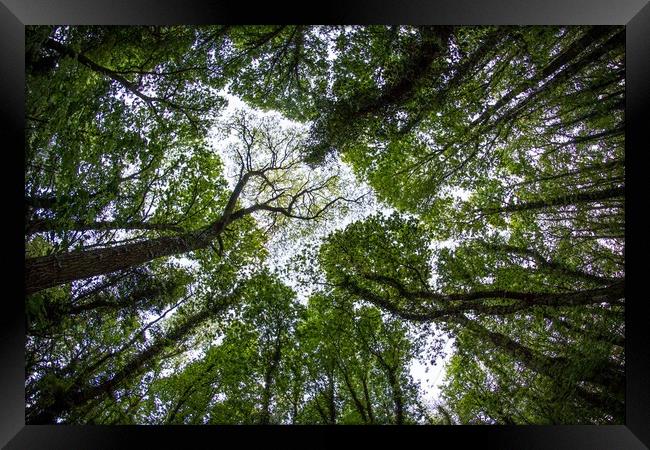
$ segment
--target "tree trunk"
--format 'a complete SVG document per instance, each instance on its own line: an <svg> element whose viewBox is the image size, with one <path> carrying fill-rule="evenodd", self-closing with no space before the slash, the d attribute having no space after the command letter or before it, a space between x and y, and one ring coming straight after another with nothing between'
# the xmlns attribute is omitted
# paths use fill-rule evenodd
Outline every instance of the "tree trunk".
<svg viewBox="0 0 650 450"><path fill-rule="evenodd" d="M243 188L252 174L248 173L242 176L235 187L220 219L203 229L174 236L168 236L106 248L72 252L32 258L26 258L25 263L25 291L27 295L64 283L85 278L114 272L130 268L161 257L181 254L209 246L213 240L217 239L229 223L234 219L240 218L244 215L241 210L233 214L234 207Z"/></svg>
<svg viewBox="0 0 650 450"><path fill-rule="evenodd" d="M367 380L365 376L362 379L362 384L364 395L367 410L368 414L368 417L370 424L374 424L375 422L372 403L371 400L368 389Z"/></svg>
<svg viewBox="0 0 650 450"><path fill-rule="evenodd" d="M328 419L330 424L336 424L337 414L335 399L335 389L334 378L333 373L328 373L328 387L327 391L328 411Z"/></svg>
<svg viewBox="0 0 650 450"><path fill-rule="evenodd" d="M27 421L31 424L41 424L54 423L56 418L70 409L83 405L88 402L108 395L124 381L133 377L145 369L147 364L162 353L169 346L175 344L182 340L198 326L209 318L224 310L237 299L239 293L235 292L201 311L186 319L183 323L172 330L165 336L157 340L147 348L136 355L111 377L96 385L72 386L67 390L57 394L54 402L32 415L28 414Z"/></svg>
<svg viewBox="0 0 650 450"><path fill-rule="evenodd" d="M580 362L573 362L564 357L550 357L536 352L501 333L490 331L475 321L468 319L462 314L450 321L460 324L480 338L488 341L536 373L545 375L551 378L555 379L572 366L579 366ZM618 370L614 364L607 362L603 362L600 367L596 367L589 371L579 374L579 381L584 381L596 384L618 395L624 395L624 373Z"/></svg>
<svg viewBox="0 0 650 450"><path fill-rule="evenodd" d="M281 345L280 334L278 334L275 345L274 351L266 371L265 376L264 388L262 396L262 407L260 421L260 425L268 425L270 422L270 405L272 394L272 389L274 381L274 377L281 358Z"/></svg>
<svg viewBox="0 0 650 450"><path fill-rule="evenodd" d="M610 46L606 45L602 45L593 50L590 54L582 58L577 63L569 64L577 57L588 47L611 32L611 28L595 26L591 28L580 38L574 42L530 80L526 80L517 86L503 97L492 107L483 113L473 122L478 124L487 120L491 114L505 106L519 95L555 73L563 67L566 67L558 73L549 83L556 82L578 71L588 63L598 58ZM534 97L536 92L535 92L523 101L528 102ZM615 38L621 39L618 33Z"/></svg>
<svg viewBox="0 0 650 450"><path fill-rule="evenodd" d="M526 248L503 244L493 244L485 242L480 242L481 245L489 249L518 255L532 258L540 268L544 268L550 272L569 277L577 278L599 284L610 284L613 280L568 267L565 265L556 261L548 260L535 250Z"/></svg>
<svg viewBox="0 0 650 450"><path fill-rule="evenodd" d="M624 281L618 281L607 287L588 290L563 293L555 293L492 291L478 292L463 294L453 294L444 296L440 294L427 292L421 293L415 293L401 292L404 298L412 299L429 298L446 301L451 300L462 301L461 305L448 307L444 305L434 308L428 307L418 311L411 311L397 305L389 298L385 298L366 288L360 286L349 277L341 285L345 290L370 302L382 309L390 312L404 319L419 322L430 322L436 320L451 320L459 314L470 312L474 312L485 315L507 315L537 307L565 307L614 302L624 297ZM518 301L510 305L487 305L474 299L504 298Z"/></svg>
<svg viewBox="0 0 650 450"><path fill-rule="evenodd" d="M368 420L365 409L357 394L347 371L342 364L339 364L339 367L343 375L346 386L353 400L354 405L361 416L364 423L368 423Z"/></svg>
<svg viewBox="0 0 650 450"><path fill-rule="evenodd" d="M99 221L93 222L75 221L69 224L59 223L55 220L49 219L37 219L27 225L26 235L45 232L82 231L130 230L141 230L172 231L178 233L183 231L179 225L160 223L130 222Z"/></svg>
<svg viewBox="0 0 650 450"><path fill-rule="evenodd" d="M394 369L388 369L388 376L391 387L392 394L394 406L395 420L396 425L402 425L404 422L404 408L401 388L398 377Z"/></svg>
<svg viewBox="0 0 650 450"><path fill-rule="evenodd" d="M25 291L28 295L53 286L85 278L114 272L136 266L161 257L180 254L206 247L222 230L215 230L191 232L180 236L162 237L139 242L125 244L113 247L81 251L75 251L58 255L52 255L25 259Z"/></svg>
<svg viewBox="0 0 650 450"><path fill-rule="evenodd" d="M551 207L572 205L580 203L588 203L617 198L623 198L625 194L624 187L615 187L598 191L573 193L543 200L539 200L521 203L510 204L499 208L488 208L481 210L485 214L492 214L509 213L523 211L527 211L543 209Z"/></svg>

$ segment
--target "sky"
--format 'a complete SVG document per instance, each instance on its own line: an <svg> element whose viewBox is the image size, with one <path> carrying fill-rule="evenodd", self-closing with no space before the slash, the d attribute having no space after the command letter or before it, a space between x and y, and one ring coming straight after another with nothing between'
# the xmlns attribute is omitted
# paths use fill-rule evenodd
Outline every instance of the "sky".
<svg viewBox="0 0 650 450"><path fill-rule="evenodd" d="M307 245L315 243L335 230L343 229L350 223L379 212L389 214L394 210L389 206L381 203L367 184L356 179L350 167L339 159L334 162L338 167L340 175L350 190L369 193L362 204L354 208L346 214L335 214L319 224L314 232L300 239L286 240L286 234L272 235L267 245L269 253L267 264L271 270L276 271L283 281L297 292L299 301L305 305L313 288L299 283L296 272L280 270L289 263L291 258L297 254ZM420 385L425 404L431 405L437 401L440 394L440 385L445 377L445 368L453 353L453 339L445 339L443 346L443 356L431 361L426 358L414 360L410 367L411 377ZM221 117L228 117L239 109L264 116L277 117L282 127L305 126L281 116L275 111L264 112L252 109L239 98L224 91L218 93L227 99L228 105L221 113ZM225 140L215 129L211 134L211 144L220 155L225 165L225 174L231 188L236 184L236 176L235 163L225 149L231 140ZM434 247L450 247L455 244L451 241L432 243ZM462 196L467 194L463 192L457 193Z"/></svg>
<svg viewBox="0 0 650 450"><path fill-rule="evenodd" d="M290 262L292 258L308 245L317 243L333 231L343 229L349 224L376 213L391 214L394 209L378 200L373 191L366 183L357 179L348 165L337 157L330 163L336 166L348 192L347 198L362 192L367 194L362 203L352 208L345 214L332 214L310 233L298 239L294 237L298 234L284 231L271 235L267 247L269 255L266 261L267 266L279 276L283 282L296 291L298 301L305 305L315 287L298 282L298 273L282 271ZM445 368L453 353L453 339L445 339L442 356L433 361L428 358L415 359L410 366L410 373L414 381L420 385L425 404L432 405L437 401L440 393L440 386L445 376ZM304 127L304 125L287 119L275 111L263 111L252 109L241 99L230 94L224 89L217 94L227 99L227 105L220 113L220 118L227 118L240 109L257 115L278 118L280 127ZM234 162L227 150L228 144L232 143L234 139L225 139L216 125L210 133L209 143L219 154L225 166L224 174L231 190L236 183L237 170ZM175 262L190 267L197 266L193 261L181 255L174 258ZM197 349L189 352L186 356L188 362L201 356L203 350ZM452 241L432 242L432 247L452 247L456 244ZM156 314L145 314L143 319L148 323L158 319ZM465 198L468 193L457 190L456 194ZM166 317L172 317L175 308L167 312ZM289 225L297 229L301 225L294 222ZM436 336L443 335L435 331ZM431 280L435 280L435 272Z"/></svg>

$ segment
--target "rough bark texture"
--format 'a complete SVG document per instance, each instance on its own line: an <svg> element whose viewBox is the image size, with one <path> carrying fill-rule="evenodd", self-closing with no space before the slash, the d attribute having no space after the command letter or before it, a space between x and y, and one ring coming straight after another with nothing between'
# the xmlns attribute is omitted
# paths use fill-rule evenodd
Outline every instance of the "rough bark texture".
<svg viewBox="0 0 650 450"><path fill-rule="evenodd" d="M146 262L162 257L185 253L209 246L213 240L217 239L231 221L242 216L233 213L236 202L251 174L244 174L235 187L220 219L203 229L174 236L167 236L105 248L79 251L25 259L25 291L27 295L54 286L72 281L113 272L140 265Z"/></svg>
<svg viewBox="0 0 650 450"><path fill-rule="evenodd" d="M51 287L68 282L89 277L110 273L136 266L157 258L183 253L202 248L207 246L215 235L201 231L189 233L179 236L162 237L134 243L125 244L113 247L71 252L62 254L31 258L26 259L25 263L26 275L25 273L26 295Z"/></svg>
<svg viewBox="0 0 650 450"><path fill-rule="evenodd" d="M103 221L89 222L77 221L67 224L62 224L50 219L37 219L27 225L26 235L30 235L35 233L55 231L55 232L70 231L91 231L114 230L141 230L172 231L178 233L183 231L181 227L172 224L135 222L121 222Z"/></svg>

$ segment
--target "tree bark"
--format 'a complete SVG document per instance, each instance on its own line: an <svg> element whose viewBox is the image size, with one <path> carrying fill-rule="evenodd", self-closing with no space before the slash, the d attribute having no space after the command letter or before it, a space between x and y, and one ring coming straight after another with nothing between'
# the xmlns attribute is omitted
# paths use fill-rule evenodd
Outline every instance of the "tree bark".
<svg viewBox="0 0 650 450"><path fill-rule="evenodd" d="M124 244L113 247L71 252L46 256L25 259L25 291L27 295L61 284L85 278L114 272L132 267L162 257L185 253L207 247L213 240L217 239L233 218L240 218L242 214L233 213L236 202L243 188L252 174L248 173L242 176L235 187L220 219L203 229L174 236L166 236L133 243Z"/></svg>
<svg viewBox="0 0 650 450"><path fill-rule="evenodd" d="M187 233L183 235L162 237L113 247L71 252L25 259L25 291L27 295L61 284L85 278L114 272L136 266L161 257L184 253L206 247L219 235L223 227Z"/></svg>

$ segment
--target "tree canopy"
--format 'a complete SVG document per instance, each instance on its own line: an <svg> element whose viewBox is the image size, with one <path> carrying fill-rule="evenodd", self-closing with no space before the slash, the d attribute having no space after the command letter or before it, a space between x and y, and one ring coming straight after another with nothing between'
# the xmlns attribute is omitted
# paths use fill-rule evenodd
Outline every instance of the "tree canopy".
<svg viewBox="0 0 650 450"><path fill-rule="evenodd" d="M28 424L622 424L625 407L624 241L625 35L621 26L221 26L26 26L25 232L26 420ZM435 366L441 374L439 392L433 397L416 367Z"/></svg>

